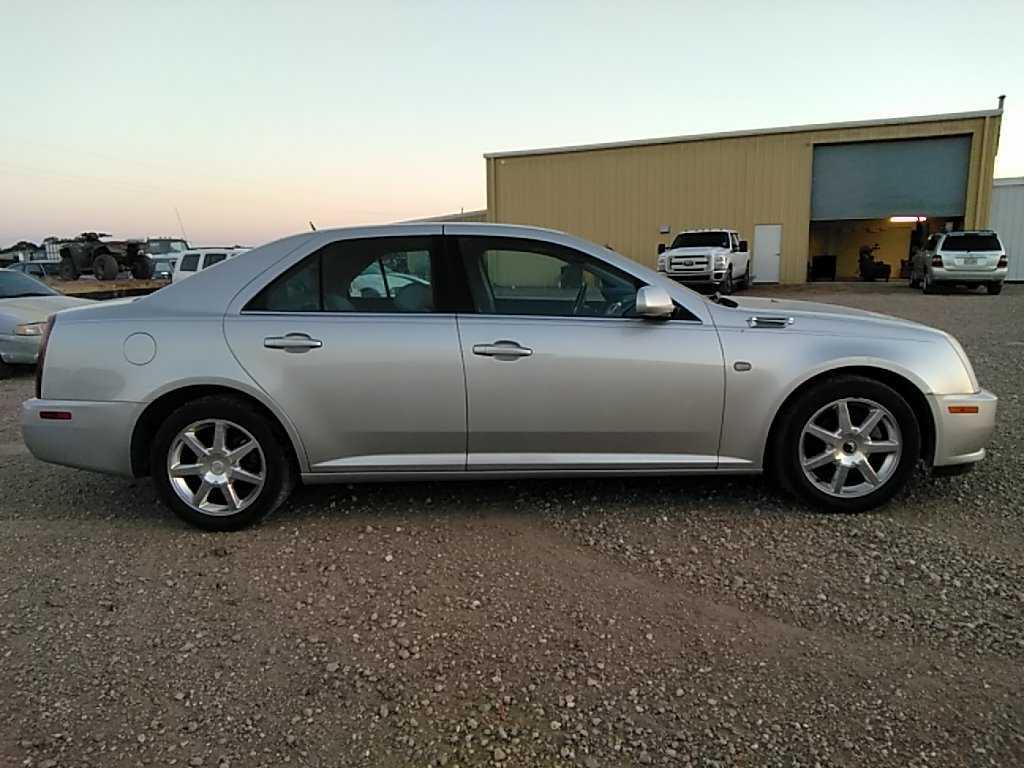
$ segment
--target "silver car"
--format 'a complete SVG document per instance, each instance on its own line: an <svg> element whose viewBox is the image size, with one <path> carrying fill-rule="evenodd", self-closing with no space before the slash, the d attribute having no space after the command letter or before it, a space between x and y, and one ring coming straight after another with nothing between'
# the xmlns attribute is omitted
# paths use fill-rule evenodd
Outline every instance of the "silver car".
<svg viewBox="0 0 1024 768"><path fill-rule="evenodd" d="M975 230L932 234L923 248L914 254L911 265L910 284L912 288L920 287L925 294L935 293L941 288L962 285L970 289L983 285L989 294L1000 294L1008 272L1008 261L1005 249L997 234L989 230Z"/></svg>
<svg viewBox="0 0 1024 768"><path fill-rule="evenodd" d="M6 376L14 365L31 365L36 363L47 317L63 309L94 303L88 300L64 296L41 282L19 271L11 270L0 270L0 377Z"/></svg>
<svg viewBox="0 0 1024 768"><path fill-rule="evenodd" d="M307 483L455 478L772 473L786 487L823 510L860 511L879 505L901 490L919 460L942 469L964 468L982 459L995 421L996 397L980 388L962 347L945 332L891 317L816 303L705 298L606 248L558 232L505 225L427 223L305 233L279 240L141 299L61 312L49 328L37 397L23 404L22 429L28 448L41 460L130 477L152 475L161 496L183 519L207 529L232 529L253 522L282 504L298 480ZM421 277L379 295L352 289L353 283L388 269Z"/></svg>

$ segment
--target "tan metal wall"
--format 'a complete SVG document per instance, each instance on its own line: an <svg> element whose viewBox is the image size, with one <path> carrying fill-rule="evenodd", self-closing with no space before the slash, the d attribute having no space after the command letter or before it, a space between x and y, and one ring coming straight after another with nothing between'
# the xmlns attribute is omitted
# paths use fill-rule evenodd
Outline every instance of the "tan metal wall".
<svg viewBox="0 0 1024 768"><path fill-rule="evenodd" d="M813 145L827 143L972 134L972 145L966 203L965 227L987 226L1000 119L999 115L940 121L854 127L820 128L806 131L719 138L542 154L487 158L488 221L544 226L568 232L608 246L651 267L655 262L658 243L669 239L659 233L659 225L670 224L673 233L691 227L726 227L738 229L752 245L755 224L783 224L783 237L780 273L782 282L804 282L808 255Z"/></svg>

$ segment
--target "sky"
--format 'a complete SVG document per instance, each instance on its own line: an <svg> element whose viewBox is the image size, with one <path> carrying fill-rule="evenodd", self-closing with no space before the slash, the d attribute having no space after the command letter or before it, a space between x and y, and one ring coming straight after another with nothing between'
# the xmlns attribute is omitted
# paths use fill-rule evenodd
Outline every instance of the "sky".
<svg viewBox="0 0 1024 768"><path fill-rule="evenodd" d="M484 152L777 126L992 109L1001 93L1007 96L995 176L1024 176L1024 2L781 2L482 2L319 2L100 0L67 2L0 0L0 245L97 229L122 238L181 234L195 244L256 244L309 228L395 221L486 207Z"/></svg>

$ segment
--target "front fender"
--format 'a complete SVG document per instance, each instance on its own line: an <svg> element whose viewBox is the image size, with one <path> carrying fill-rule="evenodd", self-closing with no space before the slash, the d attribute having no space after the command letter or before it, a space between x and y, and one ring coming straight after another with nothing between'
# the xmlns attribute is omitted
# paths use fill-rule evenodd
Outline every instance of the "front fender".
<svg viewBox="0 0 1024 768"><path fill-rule="evenodd" d="M933 340L860 337L838 337L833 335L795 332L791 329L745 331L733 328L719 329L723 347L726 392L720 455L724 459L742 459L761 468L770 429L776 415L789 396L807 382L826 373L847 368L877 369L903 378L925 395L963 390L949 371L950 367L962 368L951 346L943 337L936 335Z"/></svg>

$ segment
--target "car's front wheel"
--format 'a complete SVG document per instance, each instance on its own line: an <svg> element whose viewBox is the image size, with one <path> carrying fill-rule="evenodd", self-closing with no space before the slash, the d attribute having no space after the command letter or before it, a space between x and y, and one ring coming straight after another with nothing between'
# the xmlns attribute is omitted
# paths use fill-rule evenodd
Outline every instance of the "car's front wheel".
<svg viewBox="0 0 1024 768"><path fill-rule="evenodd" d="M295 473L283 438L268 419L237 399L224 396L209 396L181 406L168 417L158 431L151 450L150 467L159 494L177 515L193 525L213 531L235 530L254 523L279 507L287 498L295 484Z"/></svg>
<svg viewBox="0 0 1024 768"><path fill-rule="evenodd" d="M920 428L913 410L900 394L886 384L859 376L842 376L814 385L800 396L781 417L781 426L776 434L773 447L775 470L784 486L813 505L831 512L860 512L882 505L903 488L911 477L921 452Z"/></svg>

